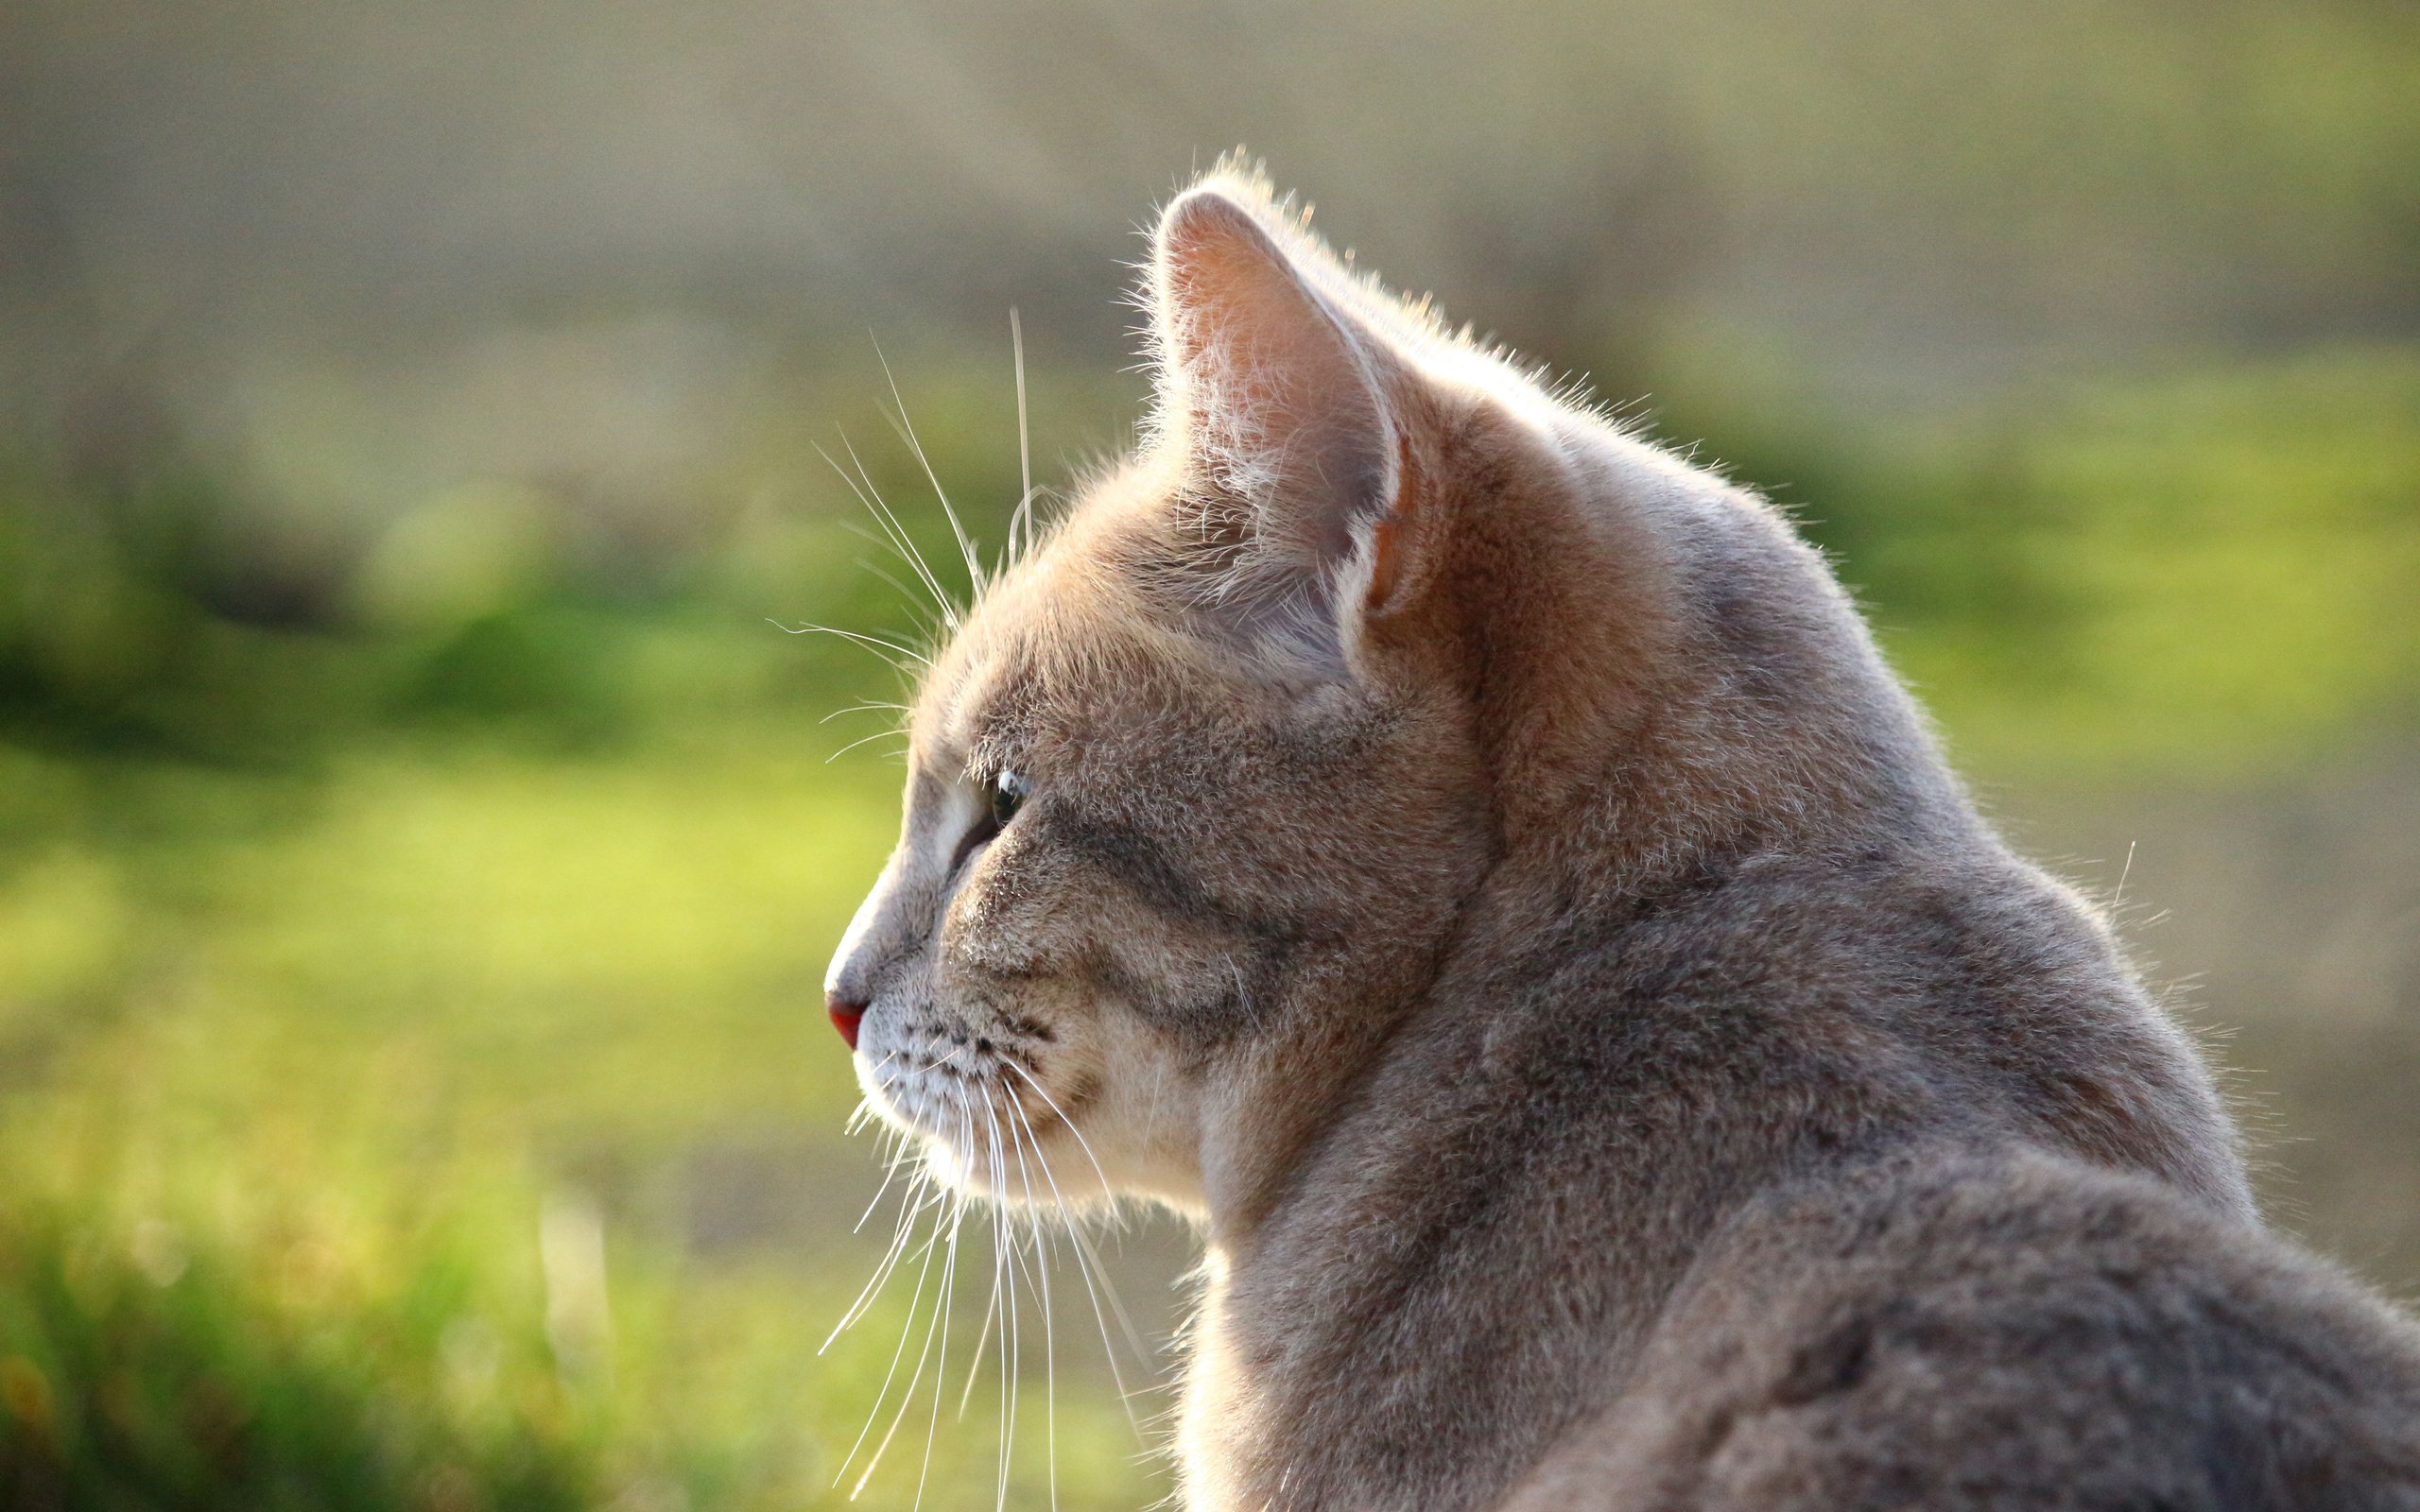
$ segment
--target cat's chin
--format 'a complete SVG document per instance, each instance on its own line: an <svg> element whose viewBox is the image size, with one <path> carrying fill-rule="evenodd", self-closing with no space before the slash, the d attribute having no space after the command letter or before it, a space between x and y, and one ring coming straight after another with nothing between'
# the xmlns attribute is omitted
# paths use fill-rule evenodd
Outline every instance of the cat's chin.
<svg viewBox="0 0 2420 1512"><path fill-rule="evenodd" d="M1013 1166L996 1177L991 1170L989 1154L972 1157L945 1140L928 1136L924 1139L924 1163L932 1179L948 1190L972 1197L979 1197L1006 1205L1046 1208L1050 1205L1048 1190L1035 1177L1036 1191L1025 1191Z"/></svg>
<svg viewBox="0 0 2420 1512"><path fill-rule="evenodd" d="M987 1142L973 1149L961 1145L963 1135L946 1136L913 1125L900 1124L918 1143L925 1171L934 1182L951 1192L1002 1205L1069 1217L1110 1205L1115 1199L1079 1152L1053 1147L1043 1152L1038 1139L1022 1137L1014 1147L1005 1143L994 1149ZM976 1139L988 1141L978 1128Z"/></svg>
<svg viewBox="0 0 2420 1512"><path fill-rule="evenodd" d="M1029 1097L1012 1097L1004 1086L909 1073L902 1075L866 1078L869 1107L885 1122L917 1144L927 1175L949 1190L1014 1206L1069 1211L1098 1204L1111 1195L1088 1149L1069 1136L1072 1127L1053 1109Z"/></svg>

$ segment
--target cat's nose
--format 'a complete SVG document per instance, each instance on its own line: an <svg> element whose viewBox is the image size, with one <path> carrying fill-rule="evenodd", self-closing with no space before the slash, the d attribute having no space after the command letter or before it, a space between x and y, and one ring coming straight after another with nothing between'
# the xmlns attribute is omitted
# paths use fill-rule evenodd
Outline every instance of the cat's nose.
<svg viewBox="0 0 2420 1512"><path fill-rule="evenodd" d="M854 1054L858 1041L860 1022L867 1006L865 1003L850 1001L837 992L827 992L826 1005L828 1013L836 1028Z"/></svg>

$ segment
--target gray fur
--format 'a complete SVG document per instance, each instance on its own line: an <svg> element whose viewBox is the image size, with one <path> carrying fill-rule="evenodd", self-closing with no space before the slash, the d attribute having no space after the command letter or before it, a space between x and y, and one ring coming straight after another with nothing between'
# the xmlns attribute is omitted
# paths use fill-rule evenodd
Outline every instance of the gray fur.
<svg viewBox="0 0 2420 1512"><path fill-rule="evenodd" d="M977 607L919 698L903 845L834 966L835 995L868 1008L858 1064L872 1098L976 1187L936 1089L1027 1118L1062 1173L1079 1164L1063 1124L1081 1125L1113 1190L1158 1196L1201 1223L1207 1276L1178 1452L1197 1509L2420 1507L2420 1330L2259 1224L2229 1123L2194 1046L2149 1000L2092 907L2008 851L1976 814L1824 563L1766 505L1544 393L1339 267L1255 182L1225 175L1170 208L1156 249L1166 390L1160 436ZM1384 486L1288 492L1288 468L1236 454L1273 431L1394 459ZM1280 585L1294 572L1327 630L1253 640L1255 620L1203 621L1222 576ZM1033 780L1027 808L955 873L947 862L1003 765ZM1336 372L1339 349L1368 386L1322 414L1283 369L1300 350ZM1216 391L1188 375L1191 344L1219 346ZM1286 415L1188 416L1282 402Z"/></svg>

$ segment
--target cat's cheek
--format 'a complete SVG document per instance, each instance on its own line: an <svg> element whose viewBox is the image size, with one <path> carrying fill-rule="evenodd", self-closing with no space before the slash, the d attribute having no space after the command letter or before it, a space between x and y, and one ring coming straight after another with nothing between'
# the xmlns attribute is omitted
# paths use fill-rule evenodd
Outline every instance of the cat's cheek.
<svg viewBox="0 0 2420 1512"><path fill-rule="evenodd" d="M1080 1044L1060 1062L1071 1092L1070 1119L1089 1144L1099 1168L1095 1179L1114 1194L1150 1196L1190 1211L1201 1201L1199 1058L1162 1026L1113 993L1095 998L1084 1014Z"/></svg>

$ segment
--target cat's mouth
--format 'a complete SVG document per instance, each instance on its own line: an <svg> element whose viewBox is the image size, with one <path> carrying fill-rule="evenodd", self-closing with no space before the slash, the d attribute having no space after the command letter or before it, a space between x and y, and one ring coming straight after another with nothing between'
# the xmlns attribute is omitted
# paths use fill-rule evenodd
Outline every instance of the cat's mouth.
<svg viewBox="0 0 2420 1512"><path fill-rule="evenodd" d="M896 1127L924 1142L936 1175L958 1189L1046 1208L1054 1203L1060 1179L1045 1151L1046 1140L1070 1125L1040 1077L1041 1067L1028 1051L970 1035L932 1046L906 1045L859 1062L870 1106Z"/></svg>

